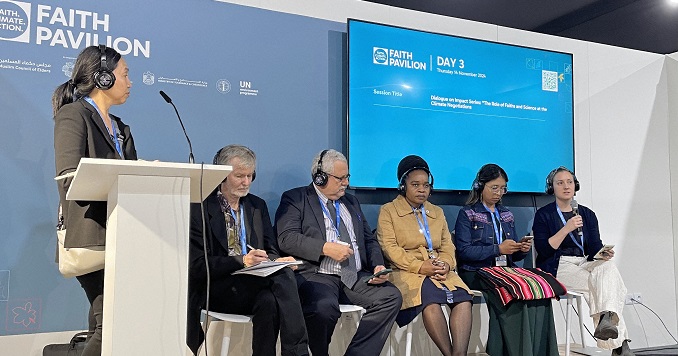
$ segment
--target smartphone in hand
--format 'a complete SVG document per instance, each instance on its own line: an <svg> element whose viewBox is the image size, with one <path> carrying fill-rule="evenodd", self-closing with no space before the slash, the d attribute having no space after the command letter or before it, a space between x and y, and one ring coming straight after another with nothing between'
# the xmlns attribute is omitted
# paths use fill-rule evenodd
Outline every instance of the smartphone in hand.
<svg viewBox="0 0 678 356"><path fill-rule="evenodd" d="M608 252L608 251L613 249L615 245L604 245L593 258L597 260L602 259L607 256Z"/></svg>
<svg viewBox="0 0 678 356"><path fill-rule="evenodd" d="M364 278L364 282L367 283L373 278L376 278L381 276L392 272L393 270L389 268L387 268L377 272L370 276Z"/></svg>
<svg viewBox="0 0 678 356"><path fill-rule="evenodd" d="M521 244L523 242L527 242L533 240L534 236L525 236L520 240Z"/></svg>

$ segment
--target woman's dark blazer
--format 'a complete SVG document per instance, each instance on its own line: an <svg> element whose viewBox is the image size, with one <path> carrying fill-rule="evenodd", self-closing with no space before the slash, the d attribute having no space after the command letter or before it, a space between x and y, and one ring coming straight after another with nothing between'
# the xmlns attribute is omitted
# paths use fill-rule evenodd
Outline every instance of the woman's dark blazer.
<svg viewBox="0 0 678 356"><path fill-rule="evenodd" d="M564 226L557 211L555 201L539 209L536 214L533 225L534 241L534 246L537 252L536 261L536 266L556 276L560 258L562 255L562 249L555 249L549 244L548 239L559 231ZM578 208L584 224L583 228L584 242L584 254L588 256L589 261L593 260L594 256L600 249L603 245L600 236L597 217L593 211L583 205L579 205ZM570 239L569 235L566 239Z"/></svg>
<svg viewBox="0 0 678 356"><path fill-rule="evenodd" d="M81 158L85 157L92 158L121 159L101 117L95 108L83 99L64 105L55 115L54 140L56 171L57 176L65 174L76 170ZM63 246L70 247L104 246L106 235L105 231L107 215L107 202L79 201L68 201L64 198L73 178L68 178L57 182L60 199L62 205L65 224L68 230ZM110 115L111 119L115 121L123 138L123 152L126 160L137 160L137 154L129 126L125 125L117 116Z"/></svg>

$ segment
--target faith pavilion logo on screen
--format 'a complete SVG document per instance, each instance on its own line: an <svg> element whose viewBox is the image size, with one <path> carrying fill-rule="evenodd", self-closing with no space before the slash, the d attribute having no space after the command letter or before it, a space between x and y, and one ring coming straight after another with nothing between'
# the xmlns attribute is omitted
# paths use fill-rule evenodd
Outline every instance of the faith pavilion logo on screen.
<svg viewBox="0 0 678 356"><path fill-rule="evenodd" d="M384 48L377 47L373 47L373 63L375 64L384 65L388 65L388 49Z"/></svg>
<svg viewBox="0 0 678 356"><path fill-rule="evenodd" d="M29 3L17 1L0 0L0 40L12 41L29 43L30 37L31 4Z"/></svg>

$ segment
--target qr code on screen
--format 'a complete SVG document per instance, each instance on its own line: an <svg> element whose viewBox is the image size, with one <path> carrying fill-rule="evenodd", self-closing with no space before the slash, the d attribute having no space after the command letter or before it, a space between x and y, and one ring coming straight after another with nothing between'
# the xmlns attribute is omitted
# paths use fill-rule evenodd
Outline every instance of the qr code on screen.
<svg viewBox="0 0 678 356"><path fill-rule="evenodd" d="M553 71L550 71L542 70L542 90L546 91L550 91L557 92L558 90L558 76L557 72Z"/></svg>

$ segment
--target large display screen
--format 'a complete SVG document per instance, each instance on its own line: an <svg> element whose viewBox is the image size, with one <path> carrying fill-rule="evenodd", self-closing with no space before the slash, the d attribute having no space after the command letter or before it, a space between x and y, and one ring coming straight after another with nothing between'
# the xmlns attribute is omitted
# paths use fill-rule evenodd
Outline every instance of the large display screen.
<svg viewBox="0 0 678 356"><path fill-rule="evenodd" d="M396 169L400 159L409 154L418 154L427 161L435 178L435 190L469 190L479 168L485 163L497 163L505 169L509 177L509 190L515 192L543 193L545 178L549 171L561 165L574 169L572 63L571 54L431 33L355 20L348 21L349 51L348 155L352 188L396 188L398 183Z"/></svg>

